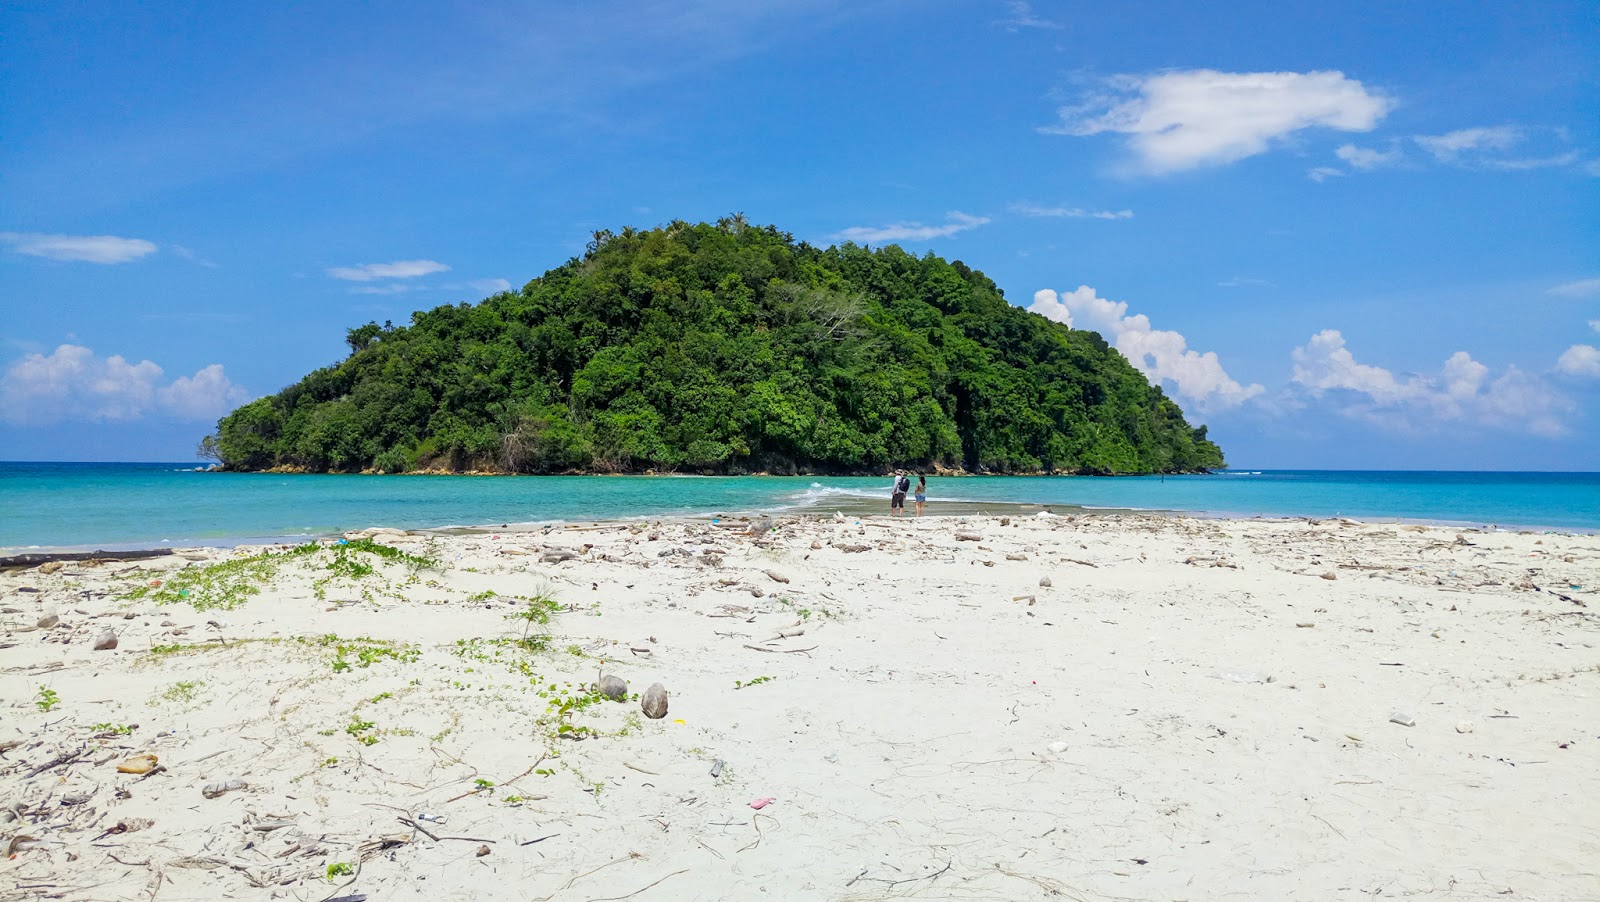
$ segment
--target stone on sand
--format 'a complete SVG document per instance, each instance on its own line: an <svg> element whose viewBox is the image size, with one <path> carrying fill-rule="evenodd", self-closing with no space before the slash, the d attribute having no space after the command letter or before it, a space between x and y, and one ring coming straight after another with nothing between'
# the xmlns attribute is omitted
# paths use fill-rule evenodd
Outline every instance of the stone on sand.
<svg viewBox="0 0 1600 902"><path fill-rule="evenodd" d="M117 648L118 642L118 638L116 633L108 629L101 633L93 646L94 650L113 650Z"/></svg>

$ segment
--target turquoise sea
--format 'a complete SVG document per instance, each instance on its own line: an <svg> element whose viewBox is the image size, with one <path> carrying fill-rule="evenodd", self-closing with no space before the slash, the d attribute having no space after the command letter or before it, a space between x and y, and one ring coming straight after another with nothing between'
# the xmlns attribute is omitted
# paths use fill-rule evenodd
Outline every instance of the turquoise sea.
<svg viewBox="0 0 1600 902"><path fill-rule="evenodd" d="M0 552L46 548L124 548L315 537L370 525L416 528L751 513L863 513L887 509L889 478L816 477L506 477L286 475L203 472L192 463L0 463ZM1080 508L1166 510L1220 515L1325 516L1600 532L1600 473L1536 473L1235 470L1213 475L1171 477L971 477L930 479L929 514L1030 510L1044 505L1061 514Z"/></svg>

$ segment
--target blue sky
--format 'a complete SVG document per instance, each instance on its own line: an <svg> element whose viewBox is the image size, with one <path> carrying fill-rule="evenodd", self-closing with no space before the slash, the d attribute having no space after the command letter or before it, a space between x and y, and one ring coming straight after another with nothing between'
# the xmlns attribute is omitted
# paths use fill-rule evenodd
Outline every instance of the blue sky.
<svg viewBox="0 0 1600 902"><path fill-rule="evenodd" d="M579 252L594 230L744 214L819 244L848 239L958 258L990 275L1012 302L1102 333L1177 398L1240 467L1600 469L1600 19L1587 3L1282 4L913 2L675 2L588 5L418 4L5 4L0 21L0 459L186 459L220 413L343 357L345 328L519 285Z"/></svg>

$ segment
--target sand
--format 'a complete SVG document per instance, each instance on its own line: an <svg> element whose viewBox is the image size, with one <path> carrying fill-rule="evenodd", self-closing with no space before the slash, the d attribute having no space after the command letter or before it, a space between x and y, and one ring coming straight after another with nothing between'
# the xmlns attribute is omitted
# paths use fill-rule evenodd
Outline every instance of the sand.
<svg viewBox="0 0 1600 902"><path fill-rule="evenodd" d="M743 523L658 522L475 536L380 535L378 540L442 562L436 570L383 562L365 577L326 571L332 551L284 561L260 592L228 611L121 596L261 549L198 550L159 560L0 573L5 636L0 677L0 835L15 850L0 866L0 897L126 900L234 899L870 899L901 898L1138 900L1439 898L1600 899L1600 537L1297 520L1225 520L1131 516L784 520L750 537ZM591 701L585 690L603 671L629 681L627 701ZM643 718L635 696L657 681L671 694L665 719ZM558 603L547 626L515 617L537 595ZM163 771L118 774L119 762L155 754ZM212 799L202 787L231 779L245 784ZM115 650L92 649L105 629L119 633ZM530 652L516 640L549 633L545 648Z"/></svg>

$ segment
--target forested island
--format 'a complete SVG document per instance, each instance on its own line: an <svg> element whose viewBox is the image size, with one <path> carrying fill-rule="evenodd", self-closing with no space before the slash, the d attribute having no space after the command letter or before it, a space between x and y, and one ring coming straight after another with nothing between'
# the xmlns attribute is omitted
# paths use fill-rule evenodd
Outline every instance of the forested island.
<svg viewBox="0 0 1600 902"><path fill-rule="evenodd" d="M899 466L942 472L1117 474L1196 472L1224 466L1221 450L1098 333L1073 329L1013 306L990 279L960 262L850 244L822 249L736 216L712 224L676 222L651 230L598 231L584 253L514 291L412 314L410 326L370 323L348 331L349 358L225 415L201 448L229 470L285 469L324 472L626 473L631 472L867 474Z"/></svg>

